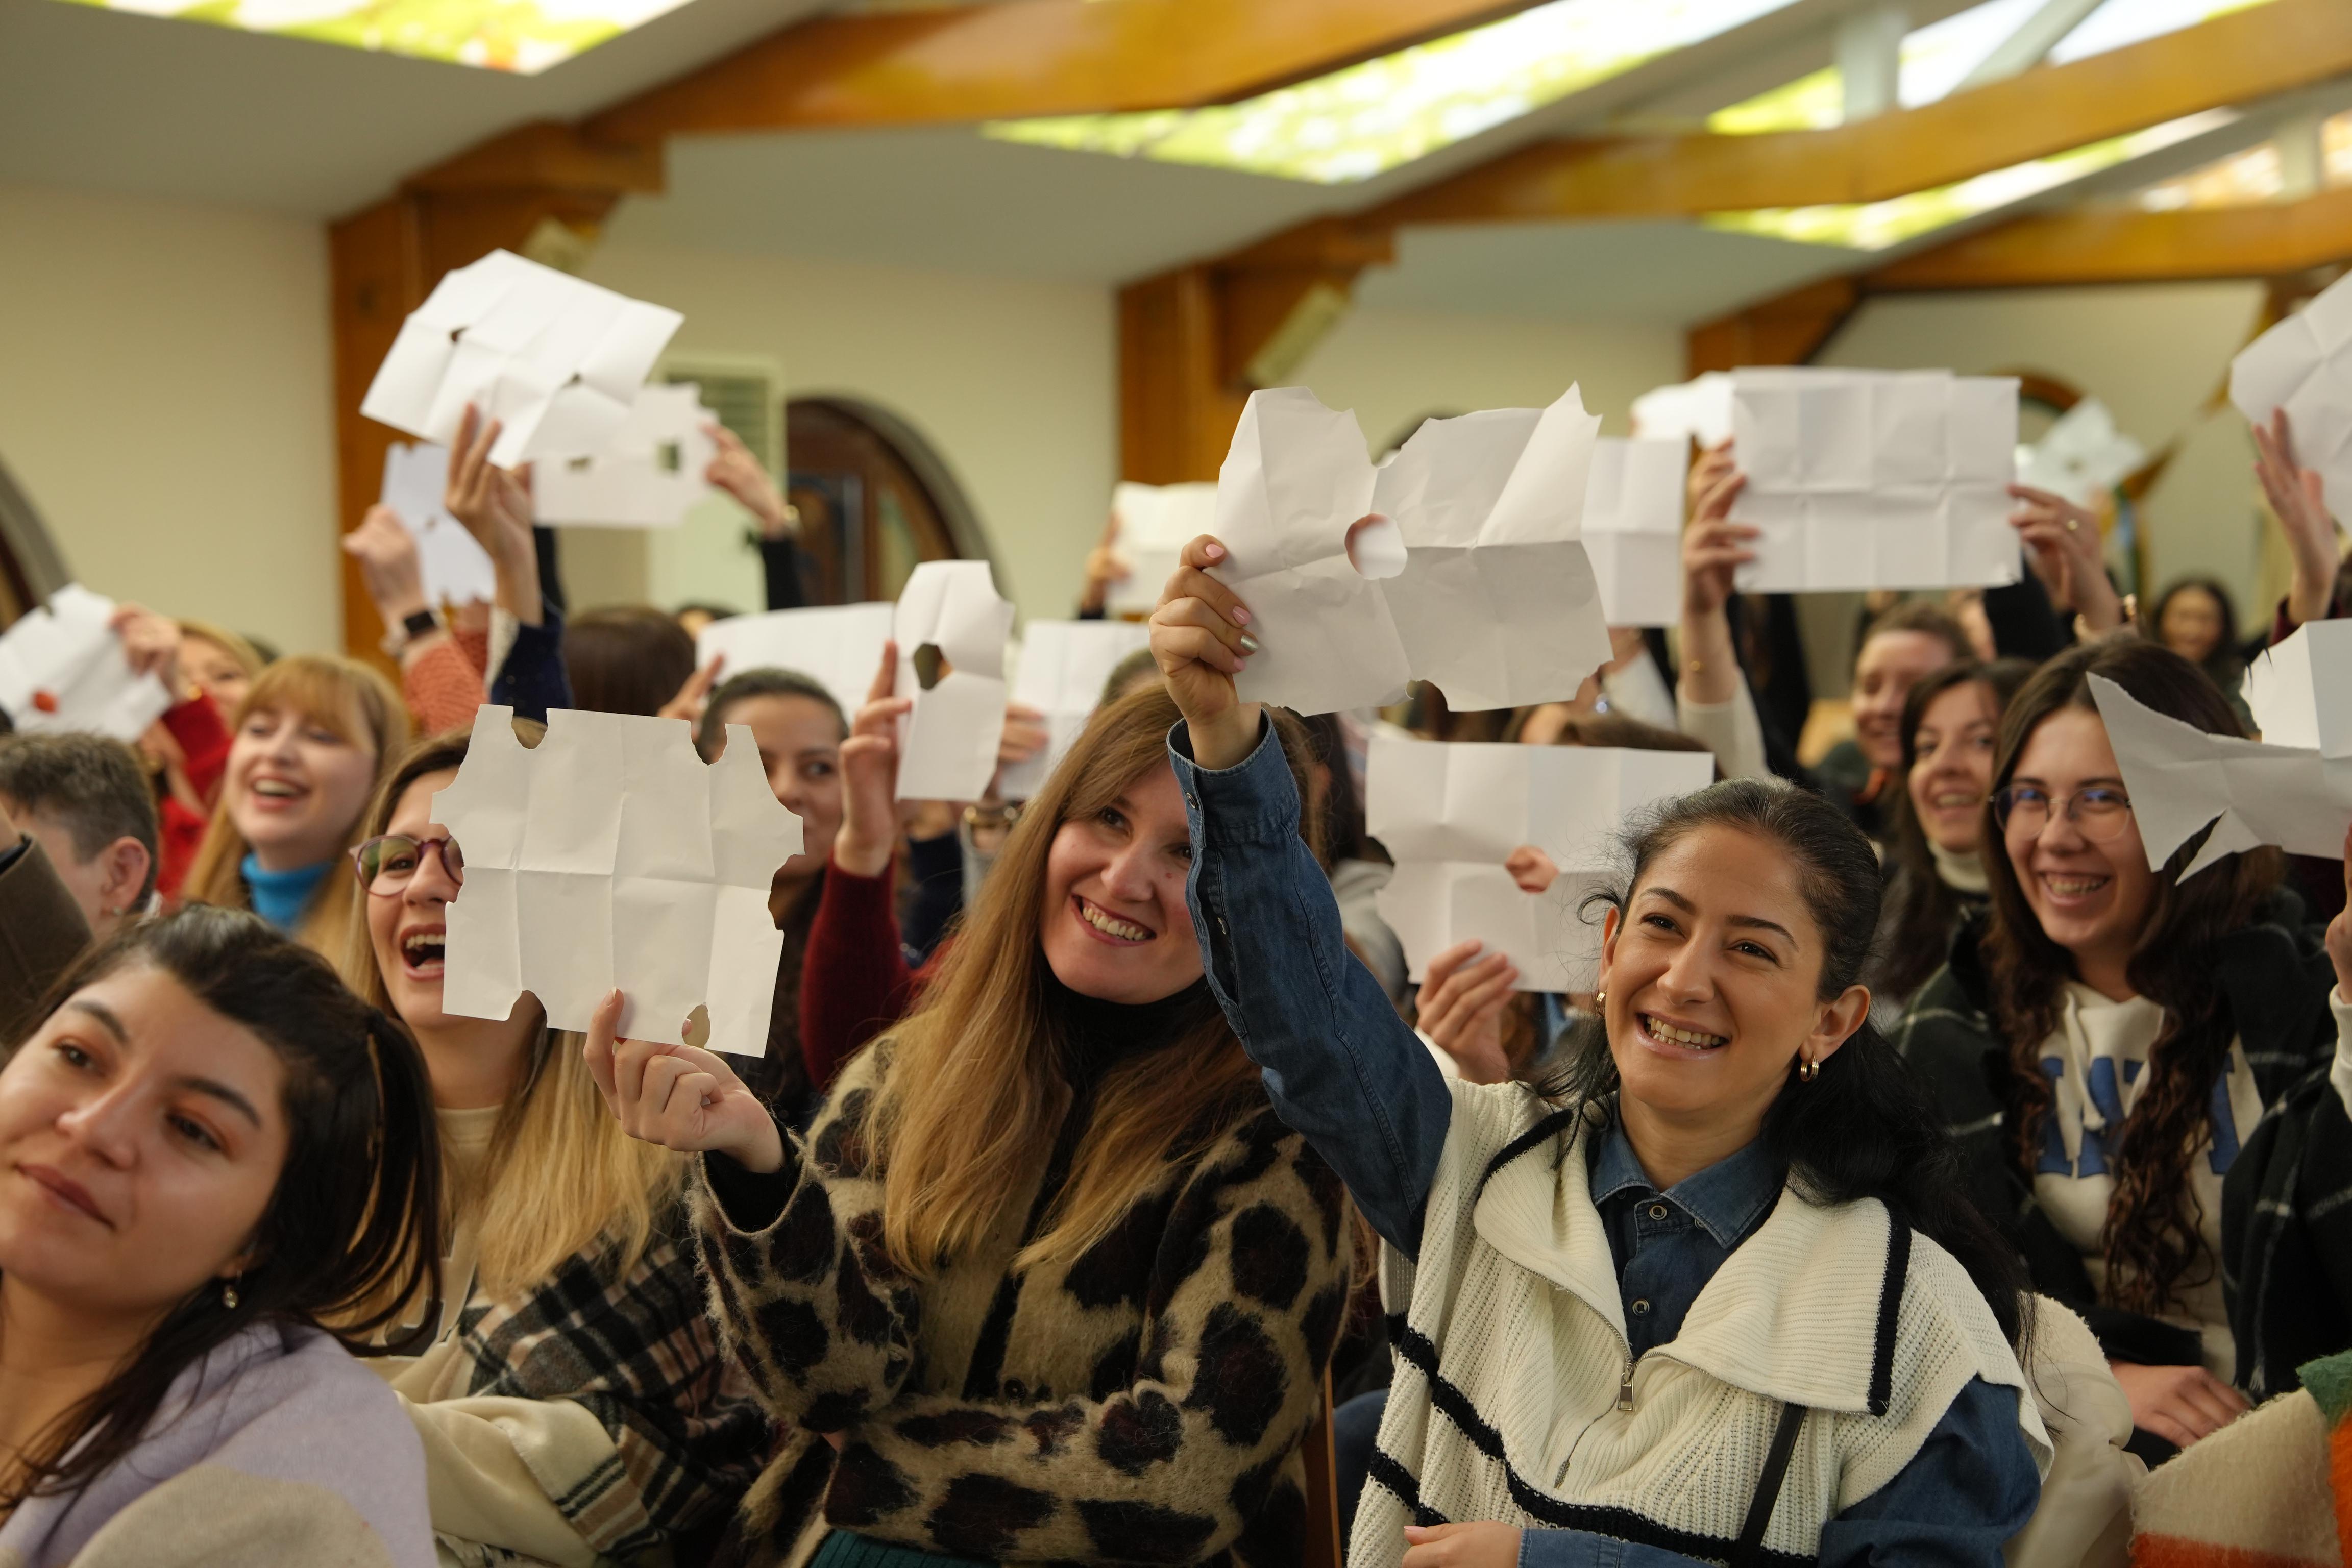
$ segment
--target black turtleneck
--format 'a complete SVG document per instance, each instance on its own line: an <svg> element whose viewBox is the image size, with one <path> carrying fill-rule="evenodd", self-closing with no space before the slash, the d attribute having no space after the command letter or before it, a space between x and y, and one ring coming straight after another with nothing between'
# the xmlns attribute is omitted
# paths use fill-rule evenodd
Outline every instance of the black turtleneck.
<svg viewBox="0 0 2352 1568"><path fill-rule="evenodd" d="M1204 976L1172 994L1144 1004L1122 1004L1086 995L1066 986L1047 969L1045 977L1045 1008L1058 1035L1058 1065L1077 1099L1087 1099L1104 1074L1120 1062L1166 1046L1207 1019L1216 1008Z"/></svg>

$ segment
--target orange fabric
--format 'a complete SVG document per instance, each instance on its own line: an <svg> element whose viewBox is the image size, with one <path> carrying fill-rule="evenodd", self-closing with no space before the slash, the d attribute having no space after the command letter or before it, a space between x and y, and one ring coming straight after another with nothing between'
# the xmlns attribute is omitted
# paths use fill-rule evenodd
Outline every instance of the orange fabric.
<svg viewBox="0 0 2352 1568"><path fill-rule="evenodd" d="M2347 1563L2352 1563L2352 1418L2336 1423L2331 1432L2329 1439L2329 1474L2340 1552Z"/></svg>
<svg viewBox="0 0 2352 1568"><path fill-rule="evenodd" d="M2187 1540L2179 1537L2144 1534L2134 1538L2130 1551L2133 1568L2336 1568L2316 1560ZM2338 1490L2340 1511L2342 1492Z"/></svg>
<svg viewBox="0 0 2352 1568"><path fill-rule="evenodd" d="M470 726L477 710L487 700L481 668L469 658L460 637L444 637L403 663L403 691L423 733L434 734Z"/></svg>

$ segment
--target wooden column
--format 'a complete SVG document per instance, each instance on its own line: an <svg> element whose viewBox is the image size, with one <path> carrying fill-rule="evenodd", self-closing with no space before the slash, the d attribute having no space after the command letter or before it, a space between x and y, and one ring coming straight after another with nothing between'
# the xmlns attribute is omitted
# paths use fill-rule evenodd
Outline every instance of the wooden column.
<svg viewBox="0 0 2352 1568"><path fill-rule="evenodd" d="M1686 341L1687 372L1694 376L1706 371L1726 371L1743 365L1793 365L1807 363L1859 305L1863 293L1853 278L1839 278L1802 288L1690 329Z"/></svg>

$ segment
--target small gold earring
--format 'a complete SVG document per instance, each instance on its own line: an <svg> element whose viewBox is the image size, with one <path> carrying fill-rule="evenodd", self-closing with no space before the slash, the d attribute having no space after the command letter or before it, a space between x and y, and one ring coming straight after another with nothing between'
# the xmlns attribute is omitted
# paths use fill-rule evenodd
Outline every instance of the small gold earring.
<svg viewBox="0 0 2352 1568"><path fill-rule="evenodd" d="M1594 1001L1596 1005L1605 1005L1606 1000L1606 993L1604 989L1594 993Z"/></svg>
<svg viewBox="0 0 2352 1568"><path fill-rule="evenodd" d="M224 1283L222 1290L222 1304L225 1309L234 1311L239 1304L239 1296L236 1287L235 1277Z"/></svg>
<svg viewBox="0 0 2352 1568"><path fill-rule="evenodd" d="M1801 1059L1799 1075L1801 1081L1810 1083L1817 1079L1820 1069L1820 1064L1812 1058L1805 1058Z"/></svg>

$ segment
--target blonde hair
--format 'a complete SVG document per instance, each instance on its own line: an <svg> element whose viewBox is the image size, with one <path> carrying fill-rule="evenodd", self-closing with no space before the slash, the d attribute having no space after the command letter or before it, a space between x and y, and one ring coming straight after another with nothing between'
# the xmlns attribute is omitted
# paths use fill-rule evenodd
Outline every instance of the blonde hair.
<svg viewBox="0 0 2352 1568"><path fill-rule="evenodd" d="M1051 846L1062 824L1098 814L1154 768L1168 768L1165 738L1180 713L1163 686L1151 685L1097 711L1075 748L1024 811L917 1011L890 1034L890 1068L866 1109L861 1132L883 1161L883 1243L895 1264L921 1277L982 1242L1044 1160L1070 1102L1056 1019L1046 1005L1050 972L1039 939ZM1066 1183L1013 1268L1074 1258L1108 1235L1163 1169L1202 1153L1239 1119L1265 1103L1256 1071L1213 1002L1203 998L1199 1020L1165 1047L1116 1066L1104 1077ZM1291 715L1268 709L1302 798L1302 836L1312 845L1320 821L1304 733Z"/></svg>
<svg viewBox="0 0 2352 1568"><path fill-rule="evenodd" d="M381 672L357 660L339 656L303 655L279 659L261 670L228 722L233 736L254 712L290 710L308 715L352 744L373 749L373 785L380 785L410 737L411 721L399 692ZM229 790L224 785L182 890L183 900L241 908L251 907L241 867L250 847L229 816ZM306 945L334 961L349 939L352 905L332 867L312 895L297 934ZM355 816L345 845L361 842L366 812Z"/></svg>
<svg viewBox="0 0 2352 1568"><path fill-rule="evenodd" d="M547 1029L541 1016L523 1084L504 1102L484 1163L467 1179L444 1152L445 1224L453 1228L463 1217L478 1220L478 1267L481 1289L494 1299L511 1300L550 1276L568 1258L593 1247L607 1252L616 1277L634 1270L656 1236L656 1218L681 1193L687 1166L684 1156L627 1136L604 1104L584 1063L581 1035ZM467 752L469 735L460 731L422 739L397 760L362 818L362 838L385 832L404 793L422 776L459 767ZM347 984L370 1003L395 1017L364 916L367 891L353 880L345 917L350 935L341 962ZM514 726L526 745L536 745L544 727L525 720Z"/></svg>
<svg viewBox="0 0 2352 1568"><path fill-rule="evenodd" d="M200 620L183 618L176 622L183 637L194 637L217 647L238 664L248 679L256 679L268 664L253 643L246 637L213 623Z"/></svg>

